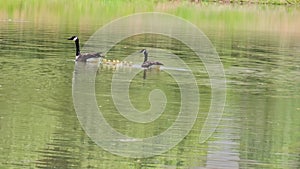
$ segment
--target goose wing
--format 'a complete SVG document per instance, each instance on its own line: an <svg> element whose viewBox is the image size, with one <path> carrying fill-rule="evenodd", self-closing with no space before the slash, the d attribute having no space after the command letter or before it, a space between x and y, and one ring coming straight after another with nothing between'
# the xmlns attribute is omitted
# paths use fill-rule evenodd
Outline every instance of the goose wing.
<svg viewBox="0 0 300 169"><path fill-rule="evenodd" d="M95 58L104 57L103 53L99 52L95 52L97 53L88 53L82 54L75 60L78 61L84 61L84 62L91 58Z"/></svg>
<svg viewBox="0 0 300 169"><path fill-rule="evenodd" d="M143 63L142 66L143 67L147 68L153 65L164 65L162 63L155 61L147 61Z"/></svg>

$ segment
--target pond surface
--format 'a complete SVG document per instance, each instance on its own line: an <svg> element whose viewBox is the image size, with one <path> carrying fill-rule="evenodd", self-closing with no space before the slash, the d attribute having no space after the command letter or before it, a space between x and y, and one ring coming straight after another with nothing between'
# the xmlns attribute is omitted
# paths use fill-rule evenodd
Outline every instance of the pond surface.
<svg viewBox="0 0 300 169"><path fill-rule="evenodd" d="M72 84L76 75L74 59L75 48L73 42L65 40L75 33L79 36L83 46L90 36L101 27L104 23L90 23L78 24L71 20L63 24L53 23L31 18L18 20L0 15L0 71L0 168L161 168L300 168L300 32L293 26L293 20L285 19L286 23L281 23L283 30L275 29L268 24L238 29L229 29L220 25L224 21L214 18L210 25L198 25L211 41L219 55L223 64L226 77L226 102L222 118L217 128L208 140L199 144L199 135L208 114L211 98L211 87L208 74L203 64L188 47L176 40L160 35L146 34L130 37L119 43L107 53L107 59L121 60L135 52L136 59L129 60L133 65L120 68L103 64L96 68L95 94L99 109L110 126L122 134L139 139L155 136L165 131L174 124L180 110L180 89L177 83L168 73L166 69L175 69L179 74L184 71L183 67L164 67L160 70L148 70L144 73L139 67L143 60L142 54L136 52L143 48L147 48L151 59L160 59L155 51L166 50L179 56L191 69L196 80L200 94L199 112L191 131L174 147L160 155L146 158L131 158L115 155L97 145L83 129L77 117L72 98ZM148 97L151 91L158 89L164 92L167 102L160 117L149 123L138 123L130 121L119 114L111 94L111 82L114 74L131 72L133 68L140 70L130 82L129 97L132 104L139 111L146 111L151 106ZM299 12L285 12L275 8L273 12L260 11L264 17L253 25L269 21L276 18L276 9L280 18L300 17ZM189 16L182 16L188 20L194 20L196 14L191 12ZM121 142L130 142L134 145L135 140L117 140ZM204 23L209 23L208 17ZM188 34L191 38L196 35ZM215 12L212 7L210 12Z"/></svg>

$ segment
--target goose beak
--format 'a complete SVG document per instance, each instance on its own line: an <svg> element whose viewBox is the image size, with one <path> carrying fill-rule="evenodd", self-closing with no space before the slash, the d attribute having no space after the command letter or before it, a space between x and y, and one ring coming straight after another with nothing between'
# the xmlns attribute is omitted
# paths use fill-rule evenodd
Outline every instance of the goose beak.
<svg viewBox="0 0 300 169"><path fill-rule="evenodd" d="M73 37L71 37L66 40L73 40Z"/></svg>

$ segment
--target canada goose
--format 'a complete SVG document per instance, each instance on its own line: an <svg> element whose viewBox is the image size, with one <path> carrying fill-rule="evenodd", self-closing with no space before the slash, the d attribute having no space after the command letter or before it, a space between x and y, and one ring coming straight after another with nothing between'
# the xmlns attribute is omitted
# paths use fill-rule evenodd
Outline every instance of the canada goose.
<svg viewBox="0 0 300 169"><path fill-rule="evenodd" d="M105 57L101 52L93 53L88 53L82 54L80 53L79 38L77 36L73 36L67 39L69 40L73 40L75 42L76 48L76 59L74 60L83 62L90 61L100 61L100 59Z"/></svg>
<svg viewBox="0 0 300 169"><path fill-rule="evenodd" d="M159 65L164 65L162 63L155 61L148 61L148 53L146 49L143 49L139 52L144 54L144 61L142 65L140 66L143 68L151 68L151 66L156 65L161 66Z"/></svg>

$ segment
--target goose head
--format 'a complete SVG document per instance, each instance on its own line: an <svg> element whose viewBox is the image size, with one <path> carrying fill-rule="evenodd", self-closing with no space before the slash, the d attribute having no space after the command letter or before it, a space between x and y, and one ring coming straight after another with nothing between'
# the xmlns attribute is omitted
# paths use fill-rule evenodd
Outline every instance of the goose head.
<svg viewBox="0 0 300 169"><path fill-rule="evenodd" d="M69 40L73 40L74 41L78 40L78 37L77 36L73 36L67 39Z"/></svg>
<svg viewBox="0 0 300 169"><path fill-rule="evenodd" d="M143 49L139 52L145 54L146 53L147 55L147 50L145 49Z"/></svg>

